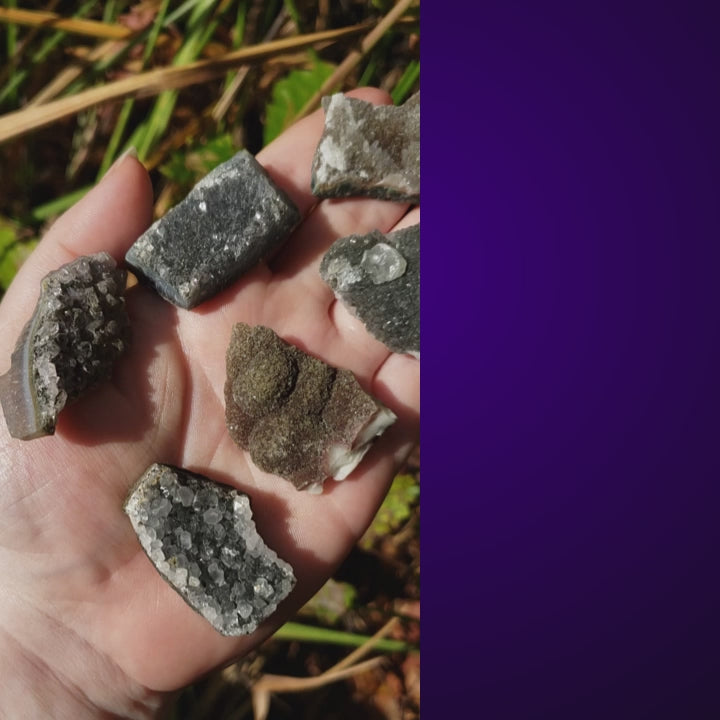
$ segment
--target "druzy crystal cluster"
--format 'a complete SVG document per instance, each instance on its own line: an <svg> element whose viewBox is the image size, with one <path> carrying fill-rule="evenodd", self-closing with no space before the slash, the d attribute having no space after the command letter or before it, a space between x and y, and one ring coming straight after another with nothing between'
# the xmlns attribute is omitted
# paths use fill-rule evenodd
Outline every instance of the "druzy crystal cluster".
<svg viewBox="0 0 720 720"><path fill-rule="evenodd" d="M326 253L321 263L320 274L339 298L364 324L369 332L394 352L409 353L419 357L420 349L420 287L419 224L384 235L377 230L365 235L352 235L337 240Z"/></svg>
<svg viewBox="0 0 720 720"><path fill-rule="evenodd" d="M291 566L266 546L256 529L248 496L236 490L211 481L204 476L171 466L156 463L149 467L133 488L125 504L125 510L144 550L160 573L186 601L223 635L235 636L253 633L262 621L273 613L296 583Z"/></svg>
<svg viewBox="0 0 720 720"><path fill-rule="evenodd" d="M325 128L313 158L311 185L313 194L319 197L365 196L394 201L418 202L420 195L420 111L419 92L400 106L377 105L338 93L322 99L322 105L325 112Z"/></svg>
<svg viewBox="0 0 720 720"><path fill-rule="evenodd" d="M182 201L156 222L132 245L125 257L127 263L164 298L182 308L190 309L218 293L275 251L289 236L301 218L299 211L287 194L277 187L266 171L251 154L243 150L205 176Z"/></svg>
<svg viewBox="0 0 720 720"><path fill-rule="evenodd" d="M26 440L54 433L59 411L86 391L111 376L113 365L126 348L129 337L129 322L124 299L126 271L118 268L111 256L105 252L90 256L84 256L50 273L42 280L40 296L33 315L23 330L13 353L9 372L0 377L0 399L10 434L14 437Z"/></svg>
<svg viewBox="0 0 720 720"><path fill-rule="evenodd" d="M227 378L225 386L226 420L230 434L240 447L248 450L254 463L264 471L278 475L290 481L298 488L322 493L323 482L329 477L342 481L354 469L371 446L373 440L395 421L395 414L362 390L351 371L332 367L285 342L270 328L239 323L234 326L226 358Z"/></svg>

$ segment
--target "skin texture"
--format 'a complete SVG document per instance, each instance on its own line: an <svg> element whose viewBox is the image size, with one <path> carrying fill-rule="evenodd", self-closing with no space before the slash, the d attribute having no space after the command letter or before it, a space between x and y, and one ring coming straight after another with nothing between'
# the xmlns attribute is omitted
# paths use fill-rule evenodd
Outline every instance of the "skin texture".
<svg viewBox="0 0 720 720"><path fill-rule="evenodd" d="M419 222L419 211L402 204L369 199L317 200L310 194L310 166L324 124L321 110L292 127L257 157L299 207L305 219L280 253L219 295L190 312L176 308L140 285L129 290L127 302L133 330L133 345L117 365L112 380L61 413L55 436L26 442L11 439L0 421L0 673L5 680L0 715L16 700L29 717L51 710L52 717L150 717L166 692L182 687L211 669L246 653L271 633L322 585L368 526L398 468L417 440L419 417L419 363L413 357L390 354L338 303L317 272L323 253L337 237L378 229L385 232ZM268 325L284 338L332 365L353 370L363 387L397 413L399 420L383 435L353 474L344 483L327 482L322 497L296 491L288 482L259 471L227 434L224 411L225 353L234 322ZM299 583L277 613L252 636L237 639L221 637L162 580L141 549L121 505L130 487L154 460L181 466L234 486L251 495L256 526L268 545L293 565ZM152 191L145 169L131 156L117 162L98 186L54 224L20 272L0 305L0 373L9 368L11 348L34 306L42 276L79 255L106 250L118 261L151 220ZM377 103L390 103L387 94L367 88L350 94Z"/></svg>

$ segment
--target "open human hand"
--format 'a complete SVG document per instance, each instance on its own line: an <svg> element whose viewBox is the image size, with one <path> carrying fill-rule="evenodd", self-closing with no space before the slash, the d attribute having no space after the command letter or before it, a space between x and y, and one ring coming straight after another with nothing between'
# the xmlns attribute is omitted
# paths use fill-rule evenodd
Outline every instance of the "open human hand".
<svg viewBox="0 0 720 720"><path fill-rule="evenodd" d="M4 678L0 707L52 708L51 717L151 717L165 692L184 686L203 673L251 650L288 618L329 577L370 523L395 473L417 440L419 417L419 361L389 352L339 303L317 273L323 253L337 237L379 229L384 232L419 222L419 211L398 203L361 199L315 201L310 192L310 163L323 128L321 110L292 127L256 156L280 187L288 192L305 218L278 255L191 312L174 307L143 286L131 287L126 298L133 334L131 348L117 362L112 379L60 413L55 435L27 442L13 440L0 421L0 674ZM260 472L226 432L224 409L225 354L234 322L268 325L285 339L331 365L352 369L363 387L393 410L399 419L377 442L353 474L341 484L328 479L322 496L297 491L288 481ZM290 597L254 634L241 638L223 638L162 579L144 553L121 506L130 488L152 461L179 465L250 494L256 526L268 545L293 566L298 582ZM151 221L152 189L143 166L129 155L118 162L92 191L54 224L20 271L0 305L0 372L7 371L14 343L32 313L42 276L76 257L105 250L119 260ZM389 103L387 94L366 88L350 94L377 103Z"/></svg>

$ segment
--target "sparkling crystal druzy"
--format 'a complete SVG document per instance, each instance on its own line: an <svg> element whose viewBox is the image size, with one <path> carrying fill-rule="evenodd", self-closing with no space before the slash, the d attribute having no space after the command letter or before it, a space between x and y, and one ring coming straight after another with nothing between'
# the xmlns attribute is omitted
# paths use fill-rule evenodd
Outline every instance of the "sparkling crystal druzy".
<svg viewBox="0 0 720 720"><path fill-rule="evenodd" d="M295 585L292 567L266 545L256 531L248 496L230 487L218 484L201 475L168 465L154 464L149 467L130 492L124 508L144 550L162 576L190 606L208 620L218 632L229 637L253 633L260 623L272 614Z"/></svg>
<svg viewBox="0 0 720 720"><path fill-rule="evenodd" d="M384 235L377 230L365 235L353 235L337 240L328 251L321 262L320 274L336 295L363 323L370 333L394 352L409 353L419 357L420 349L420 291L419 224Z"/></svg>
<svg viewBox="0 0 720 720"><path fill-rule="evenodd" d="M90 256L84 256L50 273L42 280L40 296L31 319L24 328L13 353L9 372L0 377L0 399L10 434L16 438L27 440L54 433L58 414L66 405L79 397L82 393L111 376L113 364L126 347L129 337L129 321L125 307L124 294L127 272L118 268L112 257L103 252Z"/></svg>
<svg viewBox="0 0 720 720"><path fill-rule="evenodd" d="M334 368L286 343L269 328L238 323L234 326L226 357L227 377L225 386L226 420L230 435L241 448L248 450L253 461L260 469L291 481L297 489L321 492L323 483L329 476L341 481L356 467L375 438L397 419L393 413L365 392L349 370Z"/></svg>
<svg viewBox="0 0 720 720"><path fill-rule="evenodd" d="M126 254L126 262L164 298L182 308L191 309L224 289L263 259L267 257L286 240L301 219L299 211L287 194L277 187L265 170L250 153L244 150L213 170L195 186L183 200L149 228L132 246Z"/></svg>
<svg viewBox="0 0 720 720"><path fill-rule="evenodd" d="M420 195L420 113L419 92L400 106L388 105L377 106L362 100L347 97L339 93L323 98L322 105L326 115L324 131L313 158L311 184L313 194L322 198L333 197L365 196L394 201L418 202Z"/></svg>

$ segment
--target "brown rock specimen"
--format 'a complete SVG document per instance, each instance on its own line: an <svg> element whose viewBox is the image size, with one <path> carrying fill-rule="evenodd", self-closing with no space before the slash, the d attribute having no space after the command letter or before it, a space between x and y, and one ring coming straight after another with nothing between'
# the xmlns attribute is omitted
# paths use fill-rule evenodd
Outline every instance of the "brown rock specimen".
<svg viewBox="0 0 720 720"><path fill-rule="evenodd" d="M326 477L342 480L356 467L376 437L395 421L396 415L363 391L350 370L334 368L286 343L269 328L238 323L234 327L226 357L227 377L225 386L226 422L231 436L240 447L249 451L253 462L261 469L289 480L298 488L320 493Z"/></svg>

